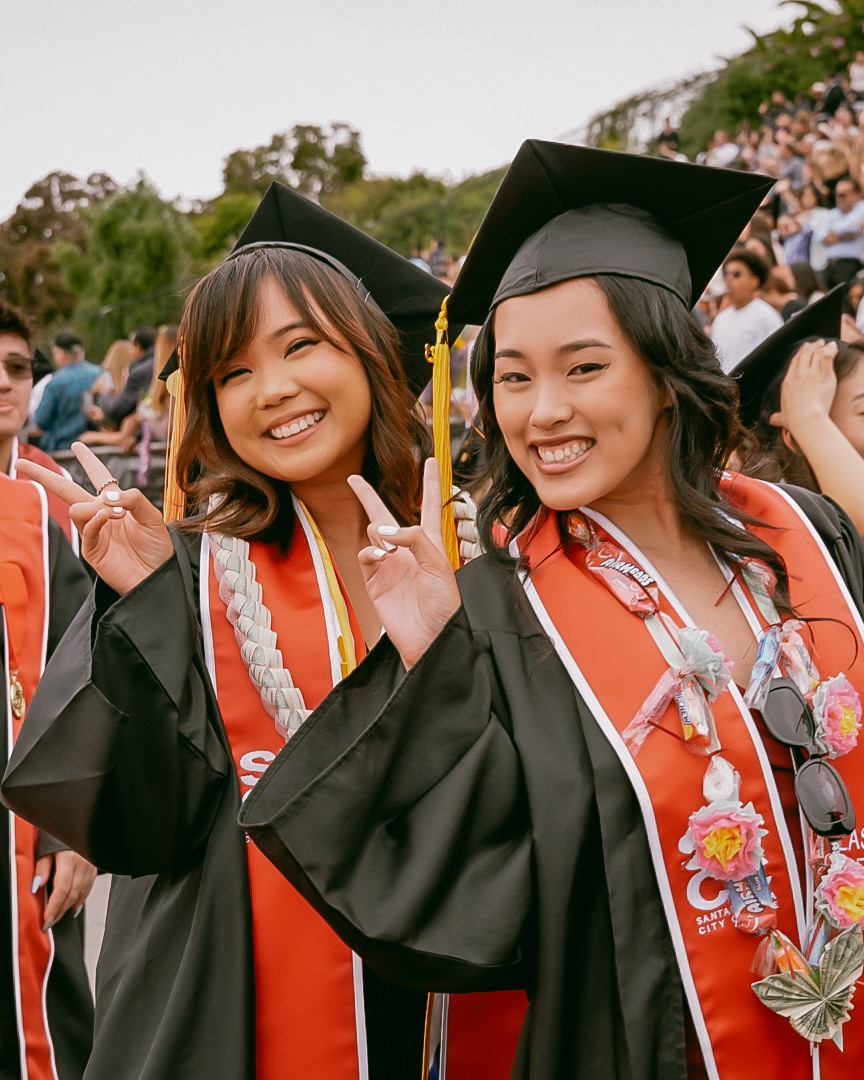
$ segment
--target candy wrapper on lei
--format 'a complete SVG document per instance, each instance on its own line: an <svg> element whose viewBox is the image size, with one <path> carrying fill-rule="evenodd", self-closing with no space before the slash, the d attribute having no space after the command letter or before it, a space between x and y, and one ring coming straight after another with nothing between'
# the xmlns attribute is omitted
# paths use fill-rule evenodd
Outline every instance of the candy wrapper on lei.
<svg viewBox="0 0 864 1080"><path fill-rule="evenodd" d="M720 643L708 631L684 627L678 633L678 645L684 661L678 668L669 666L623 733L623 737L631 753L635 756L654 727L658 725L673 699L678 706L687 747L693 752L707 754L720 749L708 704L714 701L730 682L732 665L723 652Z"/></svg>

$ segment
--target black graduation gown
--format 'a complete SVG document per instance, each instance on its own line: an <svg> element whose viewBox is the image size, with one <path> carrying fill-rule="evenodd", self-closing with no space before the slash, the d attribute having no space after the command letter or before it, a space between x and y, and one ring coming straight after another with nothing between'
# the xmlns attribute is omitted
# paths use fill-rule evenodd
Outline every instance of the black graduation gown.
<svg viewBox="0 0 864 1080"><path fill-rule="evenodd" d="M96 1036L85 1080L255 1080L255 1018L252 932L245 836L237 824L240 796L232 754L204 662L197 601L199 540L172 533L176 555L123 598L99 581L45 671L3 781L3 797L20 815L48 829L103 870L114 873L105 934L97 971ZM425 999L386 985L370 970L365 979L371 1080L394 1080L416 1076L421 1062Z"/></svg>
<svg viewBox="0 0 864 1080"><path fill-rule="evenodd" d="M621 765L567 674L510 571L481 556L457 575L463 606L407 675L391 643L384 639L357 670L336 688L274 761L244 805L240 818L255 842L361 956L389 978L449 992L525 986L531 1004L513 1075L534 1080L682 1080L686 1076L683 992L636 798ZM858 605L864 607L864 546L845 515L825 498L793 490L830 549ZM610 641L610 663L622 663Z"/></svg>
<svg viewBox="0 0 864 1080"><path fill-rule="evenodd" d="M53 928L55 952L47 984L46 1009L49 1030L52 1037L59 1080L81 1080L90 1050L93 1030L93 1004L83 956L83 918L75 919L71 910ZM13 948L11 906L11 883L9 859L9 814L0 810L0 850L6 853L0 861L0 1080L17 1080L20 1076L20 1052L13 977ZM49 575L47 656L51 656L86 597L90 581L58 525L49 519ZM42 832L37 840L37 854L41 856L61 849L65 846ZM0 752L5 763L8 759L7 730L5 720L0 726ZM2 652L0 648L0 677L8 687Z"/></svg>

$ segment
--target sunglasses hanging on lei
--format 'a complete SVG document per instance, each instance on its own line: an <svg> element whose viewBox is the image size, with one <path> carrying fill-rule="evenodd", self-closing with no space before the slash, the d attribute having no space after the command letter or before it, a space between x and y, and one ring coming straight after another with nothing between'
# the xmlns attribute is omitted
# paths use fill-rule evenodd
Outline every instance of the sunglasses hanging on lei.
<svg viewBox="0 0 864 1080"><path fill-rule="evenodd" d="M788 1018L796 1031L814 1043L830 1038L842 1049L842 1025L849 1019L856 982L864 970L864 867L839 851L837 838L854 830L855 819L847 791L837 771L824 760L845 755L856 746L863 713L858 693L842 673L822 681L801 635L805 625L797 619L781 620L771 597L775 582L767 565L752 559L741 562L740 575L766 623L743 702L761 713L771 735L787 745L808 750L806 761L796 748L796 794L808 824L808 854L814 882L815 915L802 951L777 928L776 904L769 887L761 838L768 834L761 814L740 799L740 775L723 756L711 706L731 683L731 665L718 641L705 630L679 626L660 608L657 582L578 511L567 515L568 538L585 549L584 567L643 623L669 666L623 733L625 742L634 758L652 731L659 729L668 707L676 703L682 730L674 733L688 751L708 759L703 781L704 805L690 815L681 848L691 856L684 868L703 871L726 885L734 926L741 932L762 938L752 969L762 977L752 987L765 1006Z"/></svg>

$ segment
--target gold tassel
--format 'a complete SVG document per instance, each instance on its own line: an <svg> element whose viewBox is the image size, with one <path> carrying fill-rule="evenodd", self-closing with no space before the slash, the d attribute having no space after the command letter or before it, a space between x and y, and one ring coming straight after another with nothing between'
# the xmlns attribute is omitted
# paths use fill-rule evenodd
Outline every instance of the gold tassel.
<svg viewBox="0 0 864 1080"><path fill-rule="evenodd" d="M176 471L176 455L186 427L186 411L182 368L178 367L168 378L166 383L170 399L170 411L168 445L166 453L164 483L163 515L165 522L169 524L186 516L186 497L180 487Z"/></svg>
<svg viewBox="0 0 864 1080"><path fill-rule="evenodd" d="M442 512L442 534L448 558L454 570L461 567L453 506L451 502L452 468L449 417L451 390L450 367L450 354L447 336L448 325L447 310L447 300L445 296L436 324L436 344L431 348L427 346L427 358L433 365L433 431L435 455L439 465L441 482Z"/></svg>

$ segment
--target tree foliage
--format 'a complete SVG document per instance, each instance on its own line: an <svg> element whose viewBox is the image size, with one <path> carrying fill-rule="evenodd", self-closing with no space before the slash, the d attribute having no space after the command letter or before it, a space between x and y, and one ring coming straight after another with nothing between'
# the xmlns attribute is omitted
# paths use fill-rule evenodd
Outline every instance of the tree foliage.
<svg viewBox="0 0 864 1080"><path fill-rule="evenodd" d="M183 278L188 265L191 238L189 226L182 212L164 200L142 175L133 186L82 210L79 217L85 233L84 250L67 243L58 244L56 254L66 286L78 299L78 318L90 311L98 313L103 347L115 337L125 336L134 326L176 318L182 302L175 287Z"/></svg>
<svg viewBox="0 0 864 1080"><path fill-rule="evenodd" d="M58 241L79 251L84 242L85 231L78 212L103 200L118 189L111 177L103 173L94 173L83 179L66 172L56 170L33 184L9 219L0 225L0 293L32 315L42 325L68 318L75 309L76 296L64 280L56 255Z"/></svg>
<svg viewBox="0 0 864 1080"><path fill-rule="evenodd" d="M736 130L741 123L759 124L759 105L768 101L773 90L781 90L793 101L797 95L806 95L813 83L845 71L856 50L864 48L864 0L840 0L832 5L805 0L779 0L777 8L792 16L791 24L761 35L749 29L753 44L741 54L725 59L718 70L704 72L661 88L653 88L631 97L592 117L580 135L587 144L606 148L644 151L650 148L666 115L680 117L679 131L681 148L690 158L705 148L716 129Z"/></svg>
<svg viewBox="0 0 864 1080"><path fill-rule="evenodd" d="M223 165L223 183L226 194L263 194L274 180L280 181L308 196L317 199L347 184L354 183L362 179L366 164L358 132L345 123L334 122L326 125L295 125L290 131L275 133L269 142L253 149L237 149L226 158Z"/></svg>

